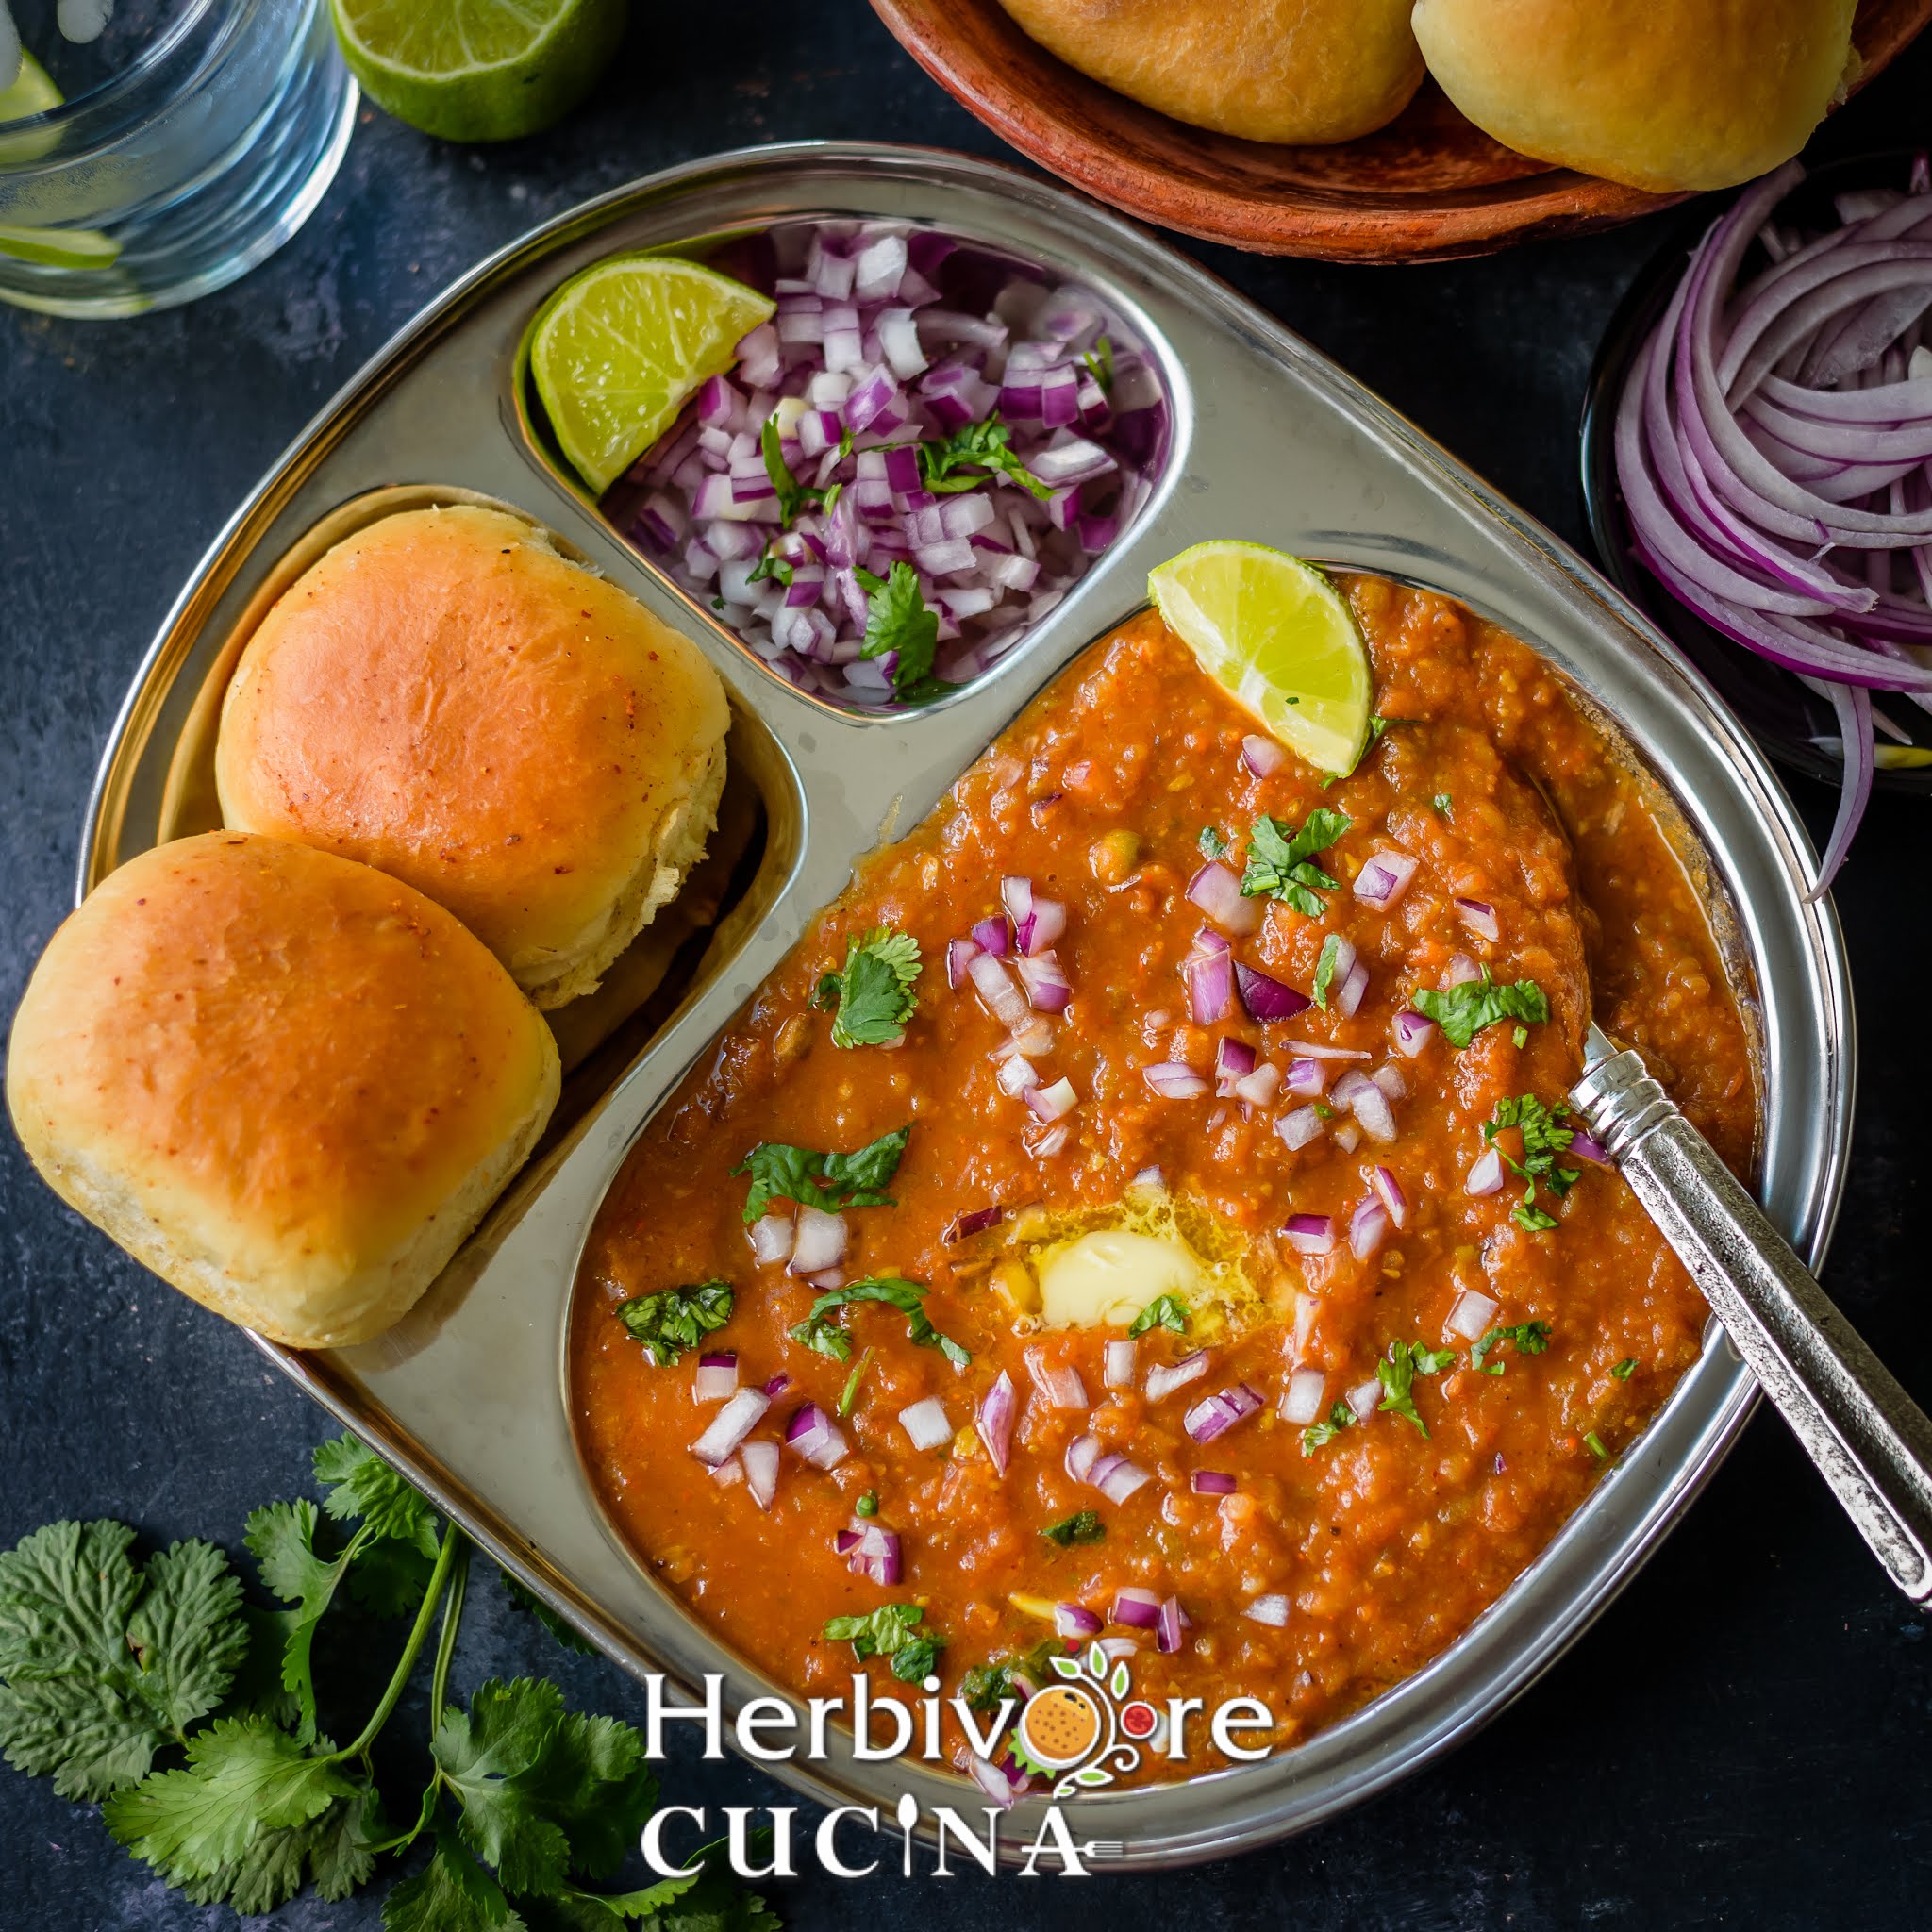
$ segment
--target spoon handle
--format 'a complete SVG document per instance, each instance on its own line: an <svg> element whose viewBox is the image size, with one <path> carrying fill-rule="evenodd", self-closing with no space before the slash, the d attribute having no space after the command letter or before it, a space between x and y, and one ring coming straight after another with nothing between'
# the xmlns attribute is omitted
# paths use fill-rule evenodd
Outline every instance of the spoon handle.
<svg viewBox="0 0 1932 1932"><path fill-rule="evenodd" d="M1710 1146L1647 1074L1638 1054L1613 1050L1588 1069L1571 1096L1572 1105L1608 1154L1687 1268L1737 1347L1900 1591L1922 1607L1932 1598L1932 1423L1864 1342Z"/></svg>

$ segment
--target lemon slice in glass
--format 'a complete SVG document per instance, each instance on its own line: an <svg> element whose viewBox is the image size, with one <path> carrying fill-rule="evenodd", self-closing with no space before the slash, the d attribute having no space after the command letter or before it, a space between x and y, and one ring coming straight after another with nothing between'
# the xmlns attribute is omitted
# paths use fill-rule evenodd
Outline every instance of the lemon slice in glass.
<svg viewBox="0 0 1932 1932"><path fill-rule="evenodd" d="M1322 572L1285 553L1247 541L1213 541L1195 545L1150 573L1149 591L1164 623L1190 645L1201 666L1263 724L1271 734L1321 772L1344 775L1353 770L1368 743L1374 692L1366 646L1347 604Z"/></svg>
<svg viewBox="0 0 1932 1932"><path fill-rule="evenodd" d="M536 320L530 342L530 370L559 445L574 467L600 493L668 428L685 401L706 378L733 367L739 340L775 312L771 299L712 270L677 257L616 257L579 274L553 296Z"/></svg>

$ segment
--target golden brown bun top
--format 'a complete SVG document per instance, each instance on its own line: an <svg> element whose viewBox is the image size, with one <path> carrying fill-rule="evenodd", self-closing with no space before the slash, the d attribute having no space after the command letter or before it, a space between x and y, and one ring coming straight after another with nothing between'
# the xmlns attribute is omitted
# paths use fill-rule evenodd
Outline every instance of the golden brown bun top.
<svg viewBox="0 0 1932 1932"><path fill-rule="evenodd" d="M1419 85L1424 69L1408 22L1410 0L1000 0L1008 12L1030 37L1079 71L1139 102L1182 121L1225 134L1268 142L1323 144L1348 141L1383 125L1402 110Z"/></svg>
<svg viewBox="0 0 1932 1932"><path fill-rule="evenodd" d="M1796 155L1846 79L1854 0L1418 0L1413 25L1430 72L1457 108L1494 139L1538 158L1654 192L1715 189L1752 179Z"/></svg>
<svg viewBox="0 0 1932 1932"><path fill-rule="evenodd" d="M699 651L619 589L557 555L528 525L498 510L457 508L392 514L334 547L279 599L249 640L224 704L216 778L228 824L318 844L400 876L455 913L508 964L577 951L634 878L713 758L729 719L722 683Z"/></svg>
<svg viewBox="0 0 1932 1932"><path fill-rule="evenodd" d="M230 1278L301 1304L301 1332L330 1324L309 1295L402 1245L555 1091L554 1050L544 1024L495 958L448 913L396 879L299 844L220 831L157 847L115 871L56 932L36 969L12 1029L7 1089L17 1128L38 1165L63 1170L62 1190L131 1246L137 1219L175 1232L175 1264L218 1256ZM200 1255L179 1253L180 1230L192 1230ZM278 1330L257 1306L254 1325Z"/></svg>

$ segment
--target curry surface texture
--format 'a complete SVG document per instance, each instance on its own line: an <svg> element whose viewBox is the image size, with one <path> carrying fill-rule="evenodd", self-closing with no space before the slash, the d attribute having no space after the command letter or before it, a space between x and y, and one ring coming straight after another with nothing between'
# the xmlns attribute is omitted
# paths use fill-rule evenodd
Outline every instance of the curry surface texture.
<svg viewBox="0 0 1932 1932"><path fill-rule="evenodd" d="M612 1518L653 1573L734 1648L805 1694L849 1695L855 1657L824 1625L893 1603L921 1606L949 1695L971 1667L1035 1653L1061 1603L1107 1617L1123 1587L1177 1598L1188 1625L1174 1651L1132 1628L1139 1695L1262 1699L1286 1747L1359 1706L1440 1654L1537 1556L1698 1357L1705 1306L1622 1180L1585 1161L1544 1231L1519 1224L1523 1178L1480 1197L1466 1189L1499 1105L1527 1094L1555 1105L1577 1076L1591 985L1603 1024L1634 1043L1734 1168L1750 1165L1757 1110L1748 1036L1698 897L1631 778L1537 655L1439 595L1350 577L1387 727L1351 777L1332 785L1293 758L1257 777L1241 756L1252 723L1150 614L1097 643L1027 709L911 835L872 858L645 1133L599 1218L573 1313L571 1397L587 1461ZM772 1507L713 1478L690 1449L718 1407L694 1400L695 1351L659 1369L616 1314L623 1299L722 1277L736 1292L731 1319L705 1345L735 1351L743 1386L790 1376L756 1434L776 1441L800 1402L835 1408L852 1369L791 1339L815 1291L749 1252L739 1163L758 1141L849 1151L910 1124L888 1206L851 1208L842 1274L926 1283L925 1313L972 1356L958 1369L889 1305L844 1309L855 1362L873 1351L842 1428L853 1453L824 1471L784 1450ZM1237 1261L1251 1298L1203 1302L1187 1334L1158 1327L1139 1341L1132 1388L1107 1388L1103 1351L1122 1327L1044 1327L1000 1286L1030 1236L1104 1221L1156 1167L1185 1225ZM1237 1002L1215 1026L1193 1024L1180 970L1206 921L1186 896L1206 826L1225 832L1237 869L1259 814L1298 826L1320 806L1351 822L1318 861L1339 880L1315 917L1275 901L1234 955L1307 993L1329 933L1346 935L1370 974L1362 1002L1257 1025ZM1058 955L1074 992L1035 1065L1078 1095L1062 1138L995 1081L1006 1028L946 969L947 943L999 909L1002 876L1021 874L1069 910ZM1347 1148L1341 1109L1298 1149L1276 1130L1295 1093L1255 1107L1213 1091L1217 1039L1229 1034L1280 1066L1306 1041L1368 1056L1321 1063L1329 1091L1350 1065L1397 1069L1394 1138ZM839 1048L812 994L855 935L883 924L916 936L925 963L902 1046ZM1395 1016L1455 975L1459 954L1547 994L1548 1023L1488 1024L1460 1051L1437 1028L1413 1058L1391 1051ZM1412 1341L1440 1365L1413 1373L1413 1415L1375 1408L1315 1444L1277 1408L1294 1369L1324 1372L1323 1417ZM904 1577L884 1589L834 1549L866 1494L903 1546ZM1067 1472L1068 1445L1090 1432L1152 1477L1119 1505ZM1399 1179L1407 1221L1358 1259L1345 1231L1380 1162ZM1444 1332L1464 1290L1494 1299L1493 1325L1548 1324L1542 1353ZM1019 1394L1009 1467L1000 1475L974 1431L974 1412L1003 1370ZM1421 861L1407 892L1379 911L1350 890L1365 860L1391 847ZM1201 1397L1245 1382L1263 1406L1204 1444L1182 1423ZM944 1405L951 1442L915 1450L899 1413L929 1395ZM1331 1216L1341 1235L1329 1254L1295 1253L1281 1236L1290 1214ZM1165 1099L1143 1077L1157 1062L1186 1062L1210 1078L1205 1094ZM1151 1401L1146 1370L1206 1348L1206 1376ZM1040 1374L1075 1366L1091 1407L1051 1407ZM1041 1531L1091 1508L1103 1537L1061 1547ZM955 1217L996 1203L1000 1224L948 1244ZM1457 896L1491 907L1498 939L1473 933ZM864 1666L880 1695L917 1695L876 1658ZM1220 1764L1204 1733L1171 1776ZM1194 1493L1195 1471L1231 1474L1232 1493ZM1268 1597L1287 1599L1278 1627L1247 1614Z"/></svg>

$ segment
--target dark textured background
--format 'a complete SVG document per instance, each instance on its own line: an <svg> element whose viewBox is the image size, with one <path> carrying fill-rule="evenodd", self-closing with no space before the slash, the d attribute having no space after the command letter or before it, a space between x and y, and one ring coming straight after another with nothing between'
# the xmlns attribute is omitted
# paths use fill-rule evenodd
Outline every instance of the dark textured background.
<svg viewBox="0 0 1932 1932"><path fill-rule="evenodd" d="M1569 1657L1475 1740L1384 1798L1295 1841L1211 1868L1135 1881L799 1881L775 1889L789 1924L1142 1926L1347 1928L1924 1926L1932 1854L1923 1740L1932 1720L1932 1649L1920 1618L1893 1595L1776 1420L1762 1414L1670 1543ZM185 310L91 325L0 311L0 867L7 895L0 1010L10 1011L34 957L69 905L78 824L92 771L124 686L178 585L239 498L312 413L418 307L480 256L571 204L650 170L721 148L795 136L869 137L1001 150L902 57L859 0L757 1L729 9L640 8L622 73L560 130L487 152L442 147L366 108L342 172L302 235L242 284ZM324 1420L232 1331L148 1277L52 1198L0 1133L0 1547L59 1515L118 1515L154 1541L198 1533L236 1545L249 1507L302 1490ZM1601 238L1424 270L1346 269L1197 252L1567 538L1579 541L1575 425L1591 352L1618 295L1662 232L1656 222ZM1932 1403L1932 1329L1924 1313L1925 1115L1932 1038L1918 1013L1932 927L1919 871L1932 807L1881 797L1839 886L1867 1041L1854 1173L1825 1283L1912 1391ZM10 1932L212 1927L236 1922L167 1891L108 1841L97 1815L0 1766L0 1926ZM475 1592L457 1671L462 1690L494 1672L553 1674L584 1707L634 1712L634 1688L613 1666L561 1655L488 1579ZM1821 155L1932 139L1932 40L1825 129ZM779 1790L736 1761L699 1767L686 1751L665 1770L671 1796L715 1805L775 1801ZM333 1907L304 1897L276 1922L308 1932L376 1926L375 1891ZM356 1658L336 1657L330 1679L358 1710ZM1823 791L1794 786L1816 828L1829 813Z"/></svg>

